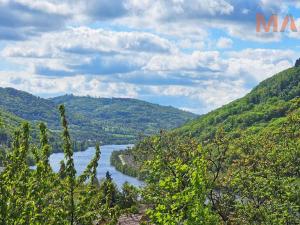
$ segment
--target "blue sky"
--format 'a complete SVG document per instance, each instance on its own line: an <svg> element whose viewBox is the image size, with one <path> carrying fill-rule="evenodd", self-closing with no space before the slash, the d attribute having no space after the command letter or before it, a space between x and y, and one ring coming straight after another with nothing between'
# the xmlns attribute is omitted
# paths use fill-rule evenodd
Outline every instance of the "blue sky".
<svg viewBox="0 0 300 225"><path fill-rule="evenodd" d="M293 66L295 60L300 57L300 12L300 2L295 0L168 0L21 0L0 0L0 86L17 88L45 98L64 94L87 95L98 97L125 97L136 98L164 105L170 105L200 114L210 111L244 95L260 82L276 73ZM265 15L267 20L271 14L278 14L281 20L287 15L293 15L299 32L267 33L256 33L256 16L257 12Z"/></svg>

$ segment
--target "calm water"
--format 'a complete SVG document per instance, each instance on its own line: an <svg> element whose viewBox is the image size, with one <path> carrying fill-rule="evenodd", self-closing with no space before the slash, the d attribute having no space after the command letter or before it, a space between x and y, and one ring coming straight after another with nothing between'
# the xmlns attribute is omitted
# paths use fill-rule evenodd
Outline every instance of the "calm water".
<svg viewBox="0 0 300 225"><path fill-rule="evenodd" d="M127 181L132 184L136 186L141 186L142 182L132 177L123 174L115 169L110 163L110 157L113 151L117 150L121 150L131 146L132 145L105 145L101 147L101 156L97 170L97 177L99 180L105 177L106 172L109 171L112 177L116 184L120 187ZM83 172L90 161L93 157L96 149L92 147L82 152L74 152L74 161L75 167L77 171L77 175L79 175ZM60 168L60 162L64 157L64 153L55 153L50 155L50 162L51 166L55 172L58 172Z"/></svg>

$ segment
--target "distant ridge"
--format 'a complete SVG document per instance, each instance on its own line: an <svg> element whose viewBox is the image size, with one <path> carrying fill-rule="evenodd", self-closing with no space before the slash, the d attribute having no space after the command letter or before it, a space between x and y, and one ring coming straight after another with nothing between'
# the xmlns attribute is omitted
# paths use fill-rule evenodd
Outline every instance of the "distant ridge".
<svg viewBox="0 0 300 225"><path fill-rule="evenodd" d="M0 109L10 113L22 119L35 123L41 121L45 122L53 133L59 135L60 129L60 120L58 112L58 105L64 104L66 107L71 133L74 140L79 141L91 140L92 141L99 141L105 144L122 144L133 143L138 140L141 135L149 135L154 134L162 129L167 130L177 127L192 119L197 117L197 115L168 106L162 106L135 99L125 98L105 98L79 97L72 95L66 95L54 98L48 99L41 98L28 93L11 88L0 88Z"/></svg>

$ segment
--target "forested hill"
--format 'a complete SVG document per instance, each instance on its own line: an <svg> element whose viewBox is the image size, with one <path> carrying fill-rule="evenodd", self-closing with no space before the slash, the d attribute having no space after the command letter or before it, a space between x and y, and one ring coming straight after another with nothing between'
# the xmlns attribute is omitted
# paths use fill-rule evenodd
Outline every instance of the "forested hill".
<svg viewBox="0 0 300 225"><path fill-rule="evenodd" d="M53 127L58 126L60 122L59 120L59 116L57 108L55 104L49 100L38 97L23 91L18 90L11 88L0 88L0 107L8 112L12 113L19 117L29 121L42 121L46 123Z"/></svg>
<svg viewBox="0 0 300 225"><path fill-rule="evenodd" d="M200 202L217 216L217 222L208 223L210 217L203 223L194 221L206 214L201 211L191 224L300 224L299 208L300 170L300 68L296 67L285 70L262 82L248 94L244 97L196 119L171 132L163 132L157 137L146 138L140 142L132 149L115 153L112 159L113 164L121 171L144 178L147 184L147 197L154 201L152 218L157 218L158 223L166 218L174 218L174 224L185 220L177 213L183 211L188 213L190 209L183 209L182 205L190 204L191 214L185 215L192 215ZM200 200L195 199L204 193Z"/></svg>
<svg viewBox="0 0 300 225"><path fill-rule="evenodd" d="M166 133L180 139L187 137L193 137L199 143L205 146L210 144L215 138L218 130L222 129L226 133L226 137L234 142L244 135L258 135L262 133L268 133L277 132L288 119L288 115L293 113L300 116L300 67L295 67L283 71L262 82L247 95L226 105L195 119L188 122L182 126ZM156 135L138 143L136 147L126 153L129 158L133 157L139 159L145 160L151 157L151 153L145 154L148 149L149 142L155 139ZM137 174L138 165L143 162L137 162L125 170L121 168L125 172L130 171L130 174ZM115 165L121 167L119 162L114 162ZM142 151L142 155L139 155L139 151ZM147 158L143 159L143 155ZM118 154L125 154L123 152Z"/></svg>
<svg viewBox="0 0 300 225"><path fill-rule="evenodd" d="M181 125L186 121L195 118L197 115L180 110L170 106L162 106L135 99L125 98L103 98L79 97L72 95L64 95L66 96L57 97L50 100L54 101L57 104L64 104L71 114L78 114L86 118L93 120L94 123L98 123L98 128L102 128L108 130L116 132L123 132L124 134L133 133L141 133L149 135L157 132L161 129L172 129Z"/></svg>
<svg viewBox="0 0 300 225"><path fill-rule="evenodd" d="M67 115L73 139L77 141L96 140L106 144L133 143L143 134L150 135L155 133L162 129L173 129L196 117L194 114L171 107L162 106L134 99L107 98L78 97L71 95L67 95L51 99L40 98L28 93L11 88L0 88L0 109L6 112L5 116L8 112L15 116L33 123L40 121L45 122L53 134L60 132L60 121L58 113L58 104L66 104Z"/></svg>
<svg viewBox="0 0 300 225"><path fill-rule="evenodd" d="M1 145L2 144L9 145L10 141L10 137L12 136L14 131L24 120L12 114L1 109L0 110L0 147Z"/></svg>
<svg viewBox="0 0 300 225"><path fill-rule="evenodd" d="M207 140L213 137L218 127L222 126L226 131L231 133L233 136L238 134L242 130L248 129L249 131L253 132L257 131L266 126L268 126L276 120L284 118L290 110L293 110L293 103L295 98L300 96L300 67L294 67L281 72L262 82L248 94L244 97L211 112L203 116L189 122L174 131L183 134L189 134L202 140Z"/></svg>

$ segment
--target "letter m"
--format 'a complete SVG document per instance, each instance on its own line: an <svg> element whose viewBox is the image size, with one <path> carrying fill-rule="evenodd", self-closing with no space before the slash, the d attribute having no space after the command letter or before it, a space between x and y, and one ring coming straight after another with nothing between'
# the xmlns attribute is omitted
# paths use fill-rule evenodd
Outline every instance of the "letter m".
<svg viewBox="0 0 300 225"><path fill-rule="evenodd" d="M263 27L265 32L270 32L271 25L273 25L273 32L278 32L278 16L276 15L272 15L269 20L267 25L264 15L260 14L257 14L256 17L256 32L261 32L261 24Z"/></svg>

